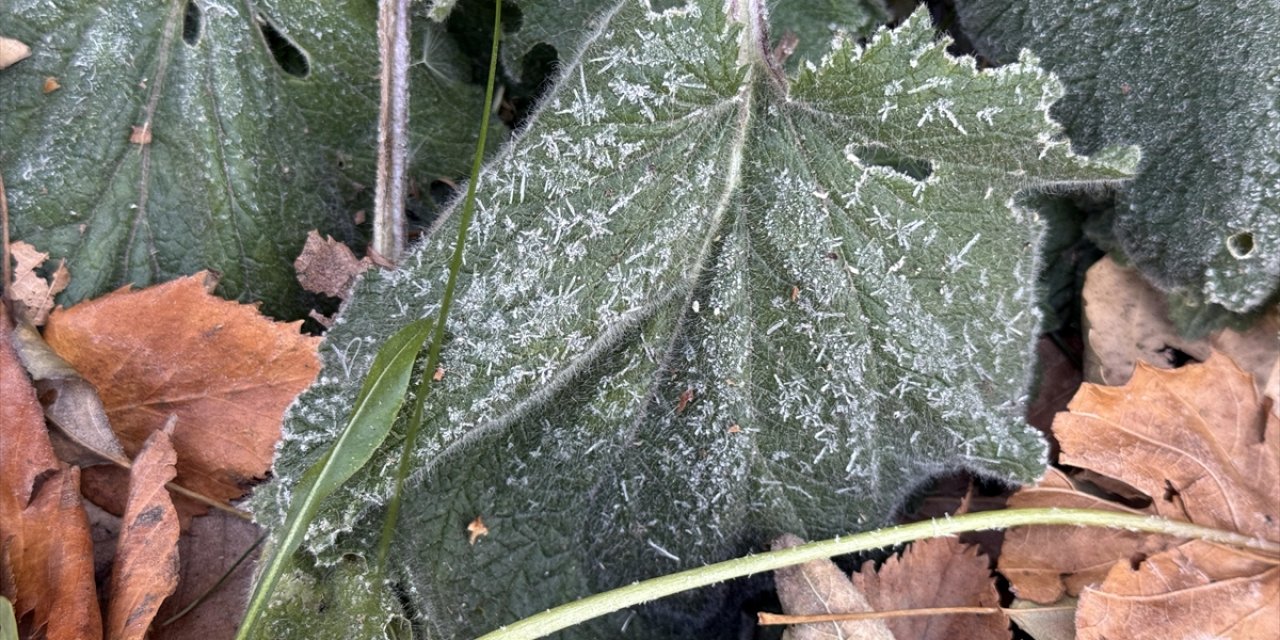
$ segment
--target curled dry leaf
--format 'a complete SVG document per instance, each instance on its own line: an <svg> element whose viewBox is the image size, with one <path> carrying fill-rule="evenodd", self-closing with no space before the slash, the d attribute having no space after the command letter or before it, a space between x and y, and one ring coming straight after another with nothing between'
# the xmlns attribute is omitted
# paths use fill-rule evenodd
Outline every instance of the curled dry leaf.
<svg viewBox="0 0 1280 640"><path fill-rule="evenodd" d="M175 477L177 457L169 437L173 430L170 426L152 433L135 459L130 478L128 499L112 570L106 632L107 640L140 640L145 637L152 620L163 601L176 589L178 578L177 546L180 528L176 511L165 485Z"/></svg>
<svg viewBox="0 0 1280 640"><path fill-rule="evenodd" d="M178 418L173 440L178 457L178 485L225 502L240 497L269 470L284 408L318 374L317 339L299 334L298 323L276 323L260 315L255 307L219 299L208 293L208 274L202 273L139 291L121 290L52 314L44 335L50 346L96 387L113 428L127 453L134 455L171 414ZM197 514L205 510L184 500L182 506Z"/></svg>
<svg viewBox="0 0 1280 640"><path fill-rule="evenodd" d="M1257 393L1252 378L1224 356L1213 354L1205 362L1166 372L1141 363L1125 387L1082 386L1067 413L1061 414L1053 427L1062 447L1061 462L1121 481L1151 500L1145 512L1280 542L1280 505L1275 492L1280 483L1280 418ZM1081 594L1077 624L1080 638L1170 638L1195 633L1237 638L1264 637L1256 634L1280 617L1280 559L1199 543L1064 527L1035 527L1010 530L999 566L1018 596L1047 603L1063 592ZM1021 506L1100 506L1101 499L1086 494L1061 474L1051 474L1042 486L1014 496L1010 504ZM1054 573L1063 577L1052 585Z"/></svg>
<svg viewBox="0 0 1280 640"><path fill-rule="evenodd" d="M856 588L845 573L829 560L815 560L802 564L775 570L775 582L778 595L785 613L795 615L860 612L874 611L864 594ZM867 640L893 640L894 636L883 620L864 620L803 624L789 627L790 640L821 640L839 638L857 638ZM772 542L772 550L779 550L803 544L804 540L787 533Z"/></svg>
<svg viewBox="0 0 1280 640"><path fill-rule="evenodd" d="M3 421L0 431L0 594L12 601L19 619L32 612L31 630L44 629L44 635L51 640L101 637L101 621L94 584L92 543L79 492L79 470L59 463L47 438L42 410L11 343L9 319L0 305L0 396L3 400Z"/></svg>
<svg viewBox="0 0 1280 640"><path fill-rule="evenodd" d="M369 259L358 259L348 247L328 236L322 239L318 231L312 230L308 234L303 250L294 263L299 283L309 291L343 299L346 298L357 276L373 264Z"/></svg>
<svg viewBox="0 0 1280 640"><path fill-rule="evenodd" d="M1244 370L1254 375L1259 390L1280 384L1270 373L1280 360L1280 308L1273 308L1262 316L1246 331L1223 329L1206 338L1193 340L1182 336L1167 316L1168 301L1166 294L1153 287L1137 270L1120 266L1108 255L1094 264L1087 273L1083 293L1086 344L1084 370L1085 379L1092 382L1119 386L1128 381L1139 361L1165 370L1176 365L1174 349L1203 362L1214 349L1229 356Z"/></svg>
<svg viewBox="0 0 1280 640"><path fill-rule="evenodd" d="M11 254L16 264L13 273L13 281L9 290L9 296L15 304L15 311L20 321L25 321L36 326L43 325L54 305L54 298L70 283L70 276L63 260L58 265L47 282L36 270L48 259L49 254L37 250L30 244L20 241L9 244Z"/></svg>
<svg viewBox="0 0 1280 640"><path fill-rule="evenodd" d="M864 593L873 608L879 611L957 607L978 607L998 609L1000 600L986 557L977 553L976 549L953 538L933 538L915 542L898 557L890 558L877 572L872 561L866 562L852 577L853 586ZM902 617L885 620L897 640L945 640L964 638L969 640L1010 639L1009 620L1003 613L977 614L970 613L941 616Z"/></svg>

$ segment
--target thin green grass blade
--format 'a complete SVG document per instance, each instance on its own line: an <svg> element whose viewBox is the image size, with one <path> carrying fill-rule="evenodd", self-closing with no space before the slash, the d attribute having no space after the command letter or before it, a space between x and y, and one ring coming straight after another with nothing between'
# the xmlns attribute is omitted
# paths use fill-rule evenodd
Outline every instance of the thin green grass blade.
<svg viewBox="0 0 1280 640"><path fill-rule="evenodd" d="M242 640L248 637L256 621L268 604L275 585L296 550L322 501L367 463L386 437L404 401L415 360L432 327L431 318L422 318L408 325L392 336L379 350L358 396L348 424L331 449L304 473L296 489L285 524L270 558L261 573L236 638Z"/></svg>
<svg viewBox="0 0 1280 640"><path fill-rule="evenodd" d="M502 1L496 0L484 108L478 141L462 207L459 227L449 268L448 277L427 357L426 371L436 371L445 337L445 328L463 260L467 234L475 209L476 187L483 164L486 139L494 96L497 63L501 39ZM431 382L431 377L424 377L416 395L397 472L394 492L388 508L378 546L377 565L379 573L385 571L390 547L401 508L403 485L408 474L423 420L423 407Z"/></svg>

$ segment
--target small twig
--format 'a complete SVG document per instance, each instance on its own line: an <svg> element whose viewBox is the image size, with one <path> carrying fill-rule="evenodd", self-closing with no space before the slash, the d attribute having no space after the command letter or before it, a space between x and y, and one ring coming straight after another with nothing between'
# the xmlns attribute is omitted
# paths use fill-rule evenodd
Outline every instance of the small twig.
<svg viewBox="0 0 1280 640"><path fill-rule="evenodd" d="M922 616L935 616L961 614L988 615L1003 613L1003 609L996 607L941 607L931 608L822 614L804 615L792 615L761 612L757 614L759 626L806 624L848 621L855 621Z"/></svg>
<svg viewBox="0 0 1280 640"><path fill-rule="evenodd" d="M372 249L379 255L394 264L399 262L403 254L405 239L405 195L407 180L409 97L408 71L409 67L409 0L379 0L378 30L381 71L381 95L379 119L378 152L373 228Z"/></svg>

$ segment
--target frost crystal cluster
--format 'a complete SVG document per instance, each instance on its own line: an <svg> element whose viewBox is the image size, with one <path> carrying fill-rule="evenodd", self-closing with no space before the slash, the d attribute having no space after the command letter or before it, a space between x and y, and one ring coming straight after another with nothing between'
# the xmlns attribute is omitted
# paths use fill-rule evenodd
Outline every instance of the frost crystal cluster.
<svg viewBox="0 0 1280 640"><path fill-rule="evenodd" d="M935 472L962 467L1009 479L1033 479L1044 462L1044 443L1021 419L1036 317L1035 268L1039 224L1013 197L1025 187L1125 178L1134 154L1105 163L1073 155L1046 112L1062 88L1029 61L979 72L971 60L950 58L922 12L894 31L882 30L864 48L838 37L826 55L789 78L769 61L762 4L706 0L659 12L629 1L601 19L528 126L484 172L444 360L445 376L436 384L400 527L393 575L421 630L444 637L472 636L578 596L751 551L783 529L815 539L881 524L904 495ZM278 465L281 481L259 503L267 518L280 518L289 484L333 440L379 342L409 321L435 312L457 223L449 218L412 254L403 270L367 276L328 339L323 379L293 407ZM385 454L331 500L312 529L308 549L319 567L364 554L377 534L399 442L393 434ZM626 623L636 637L714 637L731 591L723 589L670 603ZM615 636L627 613L575 631L586 637ZM481 515L490 533L471 546L464 527Z"/></svg>

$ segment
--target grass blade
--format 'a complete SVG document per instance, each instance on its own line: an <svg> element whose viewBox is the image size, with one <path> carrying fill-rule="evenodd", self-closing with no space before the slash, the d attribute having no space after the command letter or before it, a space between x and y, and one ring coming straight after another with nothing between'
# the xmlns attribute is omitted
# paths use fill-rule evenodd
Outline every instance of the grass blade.
<svg viewBox="0 0 1280 640"><path fill-rule="evenodd" d="M415 360L432 327L432 319L422 318L408 325L396 333L380 348L358 395L348 424L331 449L306 471L295 491L283 529L268 561L262 570L236 638L240 640L248 638L254 624L268 604L276 583L299 546L321 502L366 464L386 437L404 401Z"/></svg>

